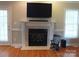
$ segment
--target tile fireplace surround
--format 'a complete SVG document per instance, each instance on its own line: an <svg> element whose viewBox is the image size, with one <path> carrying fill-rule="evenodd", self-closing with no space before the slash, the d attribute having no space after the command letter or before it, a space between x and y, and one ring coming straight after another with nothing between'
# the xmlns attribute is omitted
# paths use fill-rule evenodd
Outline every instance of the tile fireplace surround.
<svg viewBox="0 0 79 59"><path fill-rule="evenodd" d="M54 22L36 22L28 21L30 22L25 21L21 21L21 26L22 40L22 48L20 49L25 50L45 50L50 49L50 43L52 42L49 42L53 39L54 27ZM29 37L28 38L29 34L29 31L28 30L31 29L47 29L48 30L47 33L48 31L47 38L47 46L29 46L29 41L28 43Z"/></svg>

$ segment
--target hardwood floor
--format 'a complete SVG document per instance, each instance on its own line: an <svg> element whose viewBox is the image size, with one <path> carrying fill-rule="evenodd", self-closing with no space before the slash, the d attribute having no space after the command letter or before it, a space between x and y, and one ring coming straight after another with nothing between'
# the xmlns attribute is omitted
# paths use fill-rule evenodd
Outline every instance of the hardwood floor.
<svg viewBox="0 0 79 59"><path fill-rule="evenodd" d="M9 46L0 46L0 57L78 57L79 55L79 47L74 47L60 48L60 50L59 51L49 50L22 50L18 48L16 48Z"/></svg>

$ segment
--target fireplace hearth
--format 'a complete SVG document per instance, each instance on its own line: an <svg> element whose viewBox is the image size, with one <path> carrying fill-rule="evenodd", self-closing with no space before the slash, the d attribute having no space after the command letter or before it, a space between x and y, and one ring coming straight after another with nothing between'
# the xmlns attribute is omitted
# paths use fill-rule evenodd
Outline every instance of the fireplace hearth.
<svg viewBox="0 0 79 59"><path fill-rule="evenodd" d="M29 29L29 37L28 35L29 39L28 42L29 40L29 46L47 46L47 31L49 30L45 29Z"/></svg>

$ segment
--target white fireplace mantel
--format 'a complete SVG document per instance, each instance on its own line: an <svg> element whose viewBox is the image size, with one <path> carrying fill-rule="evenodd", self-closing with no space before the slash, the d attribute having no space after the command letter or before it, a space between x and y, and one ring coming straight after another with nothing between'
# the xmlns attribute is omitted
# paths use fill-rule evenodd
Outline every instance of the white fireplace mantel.
<svg viewBox="0 0 79 59"><path fill-rule="evenodd" d="M33 22L21 21L21 26L22 40L22 48L20 49L25 50L45 50L50 49L50 43L52 42L49 42L53 39L54 29L54 22ZM28 33L29 35L28 30L29 29L31 28L32 29L48 29L47 42L47 46L29 46L28 43Z"/></svg>

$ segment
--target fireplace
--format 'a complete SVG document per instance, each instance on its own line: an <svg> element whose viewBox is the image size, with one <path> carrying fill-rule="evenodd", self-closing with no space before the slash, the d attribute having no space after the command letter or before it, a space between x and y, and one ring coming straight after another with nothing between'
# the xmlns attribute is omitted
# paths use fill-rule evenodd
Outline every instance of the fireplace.
<svg viewBox="0 0 79 59"><path fill-rule="evenodd" d="M47 31L49 30L45 29L29 29L29 36L28 36L29 38L28 43L29 41L29 46L47 46Z"/></svg>
<svg viewBox="0 0 79 59"><path fill-rule="evenodd" d="M50 45L52 38L53 40L53 36L54 30L53 32L54 27L53 29L54 25L53 27L54 23L52 22L33 22L29 21L31 22L25 22L25 21L21 23L21 27L22 39L22 48L20 49L25 50L46 50L50 49Z"/></svg>

